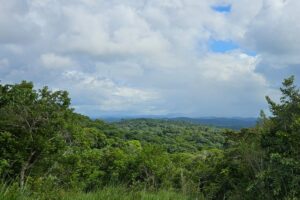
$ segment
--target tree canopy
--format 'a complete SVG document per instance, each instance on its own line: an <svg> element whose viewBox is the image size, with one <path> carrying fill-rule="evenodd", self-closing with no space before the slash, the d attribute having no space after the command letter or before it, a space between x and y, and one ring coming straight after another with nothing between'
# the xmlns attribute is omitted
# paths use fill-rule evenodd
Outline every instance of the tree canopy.
<svg viewBox="0 0 300 200"><path fill-rule="evenodd" d="M93 192L111 185L116 187L121 185L129 190L139 191L144 190L156 191L163 189L170 189L190 199L271 199L300 199L300 165L299 161L300 149L300 93L298 88L294 83L294 76L284 80L280 90L282 94L279 103L266 96L272 114L269 118L262 112L256 126L238 131L197 125L187 122L152 119L138 119L109 123L99 120L93 120L88 117L75 113L70 107L71 101L66 91L52 91L45 87L35 90L33 83L24 81L18 84L10 84L0 85L0 174L3 183L14 185L28 191L29 197L44 199L58 199L62 198L63 191L72 191ZM0 198L2 194L0 189Z"/></svg>

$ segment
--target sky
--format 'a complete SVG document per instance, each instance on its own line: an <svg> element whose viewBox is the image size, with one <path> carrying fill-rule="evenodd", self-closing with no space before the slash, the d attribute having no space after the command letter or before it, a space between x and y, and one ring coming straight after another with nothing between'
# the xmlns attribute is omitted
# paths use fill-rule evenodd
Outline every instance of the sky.
<svg viewBox="0 0 300 200"><path fill-rule="evenodd" d="M23 80L33 81L37 89L46 85L53 90L68 90L72 100L72 106L78 112L93 117L157 115L197 117L211 116L222 117L257 117L260 110L268 110L265 98L266 94L277 100L280 94L278 90L283 79L293 74L300 84L300 22L300 0L118 0L0 0L0 79L2 84L19 82Z"/></svg>

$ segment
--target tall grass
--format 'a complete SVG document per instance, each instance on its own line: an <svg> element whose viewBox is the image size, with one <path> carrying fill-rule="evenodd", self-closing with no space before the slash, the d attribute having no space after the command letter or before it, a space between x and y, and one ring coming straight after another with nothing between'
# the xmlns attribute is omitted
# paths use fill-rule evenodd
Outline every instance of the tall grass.
<svg viewBox="0 0 300 200"><path fill-rule="evenodd" d="M160 200L185 200L192 199L181 194L175 193L177 192L163 190L155 192L145 191L140 191L128 190L122 187L108 187L94 193L80 194L71 194L66 196L65 200L70 200L74 199L79 200L86 200L84 199L92 200L96 200L100 199L107 200Z"/></svg>
<svg viewBox="0 0 300 200"><path fill-rule="evenodd" d="M124 187L120 186L112 186L103 188L96 191L88 193L71 191L67 192L59 190L53 196L53 191L38 193L30 192L25 190L21 190L16 186L8 186L3 183L0 187L0 200L57 200L117 200L200 200L205 199L200 197L193 197L179 193L169 190L150 191L142 190L138 190L128 189Z"/></svg>
<svg viewBox="0 0 300 200"><path fill-rule="evenodd" d="M0 184L0 200L25 200L26 198L26 192L21 191L21 190L18 186L14 185L11 185L9 186L5 184Z"/></svg>

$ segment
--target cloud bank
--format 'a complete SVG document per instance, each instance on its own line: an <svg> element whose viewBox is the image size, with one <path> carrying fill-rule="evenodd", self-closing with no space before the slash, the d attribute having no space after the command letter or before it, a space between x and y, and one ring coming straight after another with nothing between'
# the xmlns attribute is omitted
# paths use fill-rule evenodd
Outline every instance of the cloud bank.
<svg viewBox="0 0 300 200"><path fill-rule="evenodd" d="M189 0L127 0L121 1L109 0L50 0L0 0L0 80L5 83L19 82L21 80L32 80L40 87L48 84L51 88L68 90L72 99L72 105L79 112L92 116L156 115L205 116L257 116L259 110L267 108L263 97L266 95L277 96L276 90L283 77L291 74L300 75L299 64L300 42L299 38L300 26L297 20L300 16L296 9L300 7L300 2L296 0ZM217 51L211 47L211 41L220 41L220 45L228 43L232 44L229 50L223 46Z"/></svg>

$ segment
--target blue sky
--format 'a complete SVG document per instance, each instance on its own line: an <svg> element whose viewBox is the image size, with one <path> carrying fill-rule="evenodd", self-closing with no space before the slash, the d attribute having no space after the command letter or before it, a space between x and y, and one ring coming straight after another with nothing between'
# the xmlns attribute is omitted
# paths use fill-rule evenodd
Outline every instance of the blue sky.
<svg viewBox="0 0 300 200"><path fill-rule="evenodd" d="M212 41L209 41L210 45L210 49L214 52L218 52L223 53L229 51L235 50L240 48L239 45L231 41L214 40L210 40Z"/></svg>
<svg viewBox="0 0 300 200"><path fill-rule="evenodd" d="M256 117L261 109L268 110L264 95L268 95L275 99L279 98L278 88L283 78L293 74L300 80L300 38L299 14L300 1L294 0L166 0L130 0L118 1L76 0L72 1L64 0L57 1L43 0L0 0L0 79L2 83L15 83L25 79L33 81L37 88L47 85L54 90L68 90L72 99L72 105L77 112L91 116L121 116L164 115L198 117L209 116L230 117L234 116L247 117Z"/></svg>
<svg viewBox="0 0 300 200"><path fill-rule="evenodd" d="M246 54L250 56L257 56L257 53L255 51L251 50L245 49L238 45L239 44L232 41L214 40L210 40L209 42L209 46L210 50L216 53L225 53L231 51L237 50L241 51Z"/></svg>
<svg viewBox="0 0 300 200"><path fill-rule="evenodd" d="M225 13L231 12L231 5L230 4L228 5L216 5L212 6L213 9L218 12Z"/></svg>

